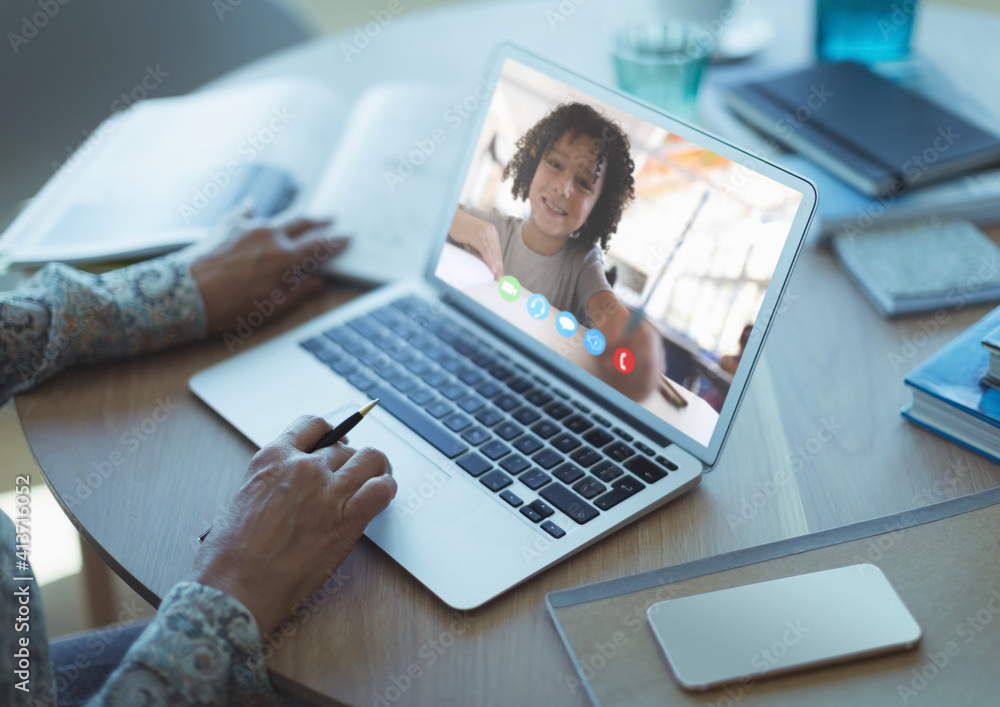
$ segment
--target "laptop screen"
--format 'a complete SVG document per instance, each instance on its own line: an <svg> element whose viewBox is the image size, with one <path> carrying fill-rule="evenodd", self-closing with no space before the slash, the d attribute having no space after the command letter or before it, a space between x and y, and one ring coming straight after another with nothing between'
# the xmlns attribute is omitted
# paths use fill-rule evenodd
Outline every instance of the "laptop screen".
<svg viewBox="0 0 1000 707"><path fill-rule="evenodd" d="M489 103L444 246L433 271L437 277L558 354L568 364L586 372L705 447L709 447L802 198L803 193L508 57Z"/></svg>

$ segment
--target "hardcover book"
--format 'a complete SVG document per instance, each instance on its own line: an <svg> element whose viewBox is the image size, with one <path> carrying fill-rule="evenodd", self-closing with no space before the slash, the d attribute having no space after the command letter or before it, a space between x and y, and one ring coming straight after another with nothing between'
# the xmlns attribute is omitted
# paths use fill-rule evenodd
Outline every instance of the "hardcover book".
<svg viewBox="0 0 1000 707"><path fill-rule="evenodd" d="M1000 161L1000 139L949 110L868 70L858 63L824 63L773 78L735 86L727 94L730 107L752 125L813 160L855 188L871 196L902 193L912 187L933 183Z"/></svg>
<svg viewBox="0 0 1000 707"><path fill-rule="evenodd" d="M901 412L904 416L916 423L1000 463L1000 389L984 384L981 379L989 368L989 354L982 344L982 340L1000 326L1000 307L992 311L907 375L903 382L912 389L912 403Z"/></svg>

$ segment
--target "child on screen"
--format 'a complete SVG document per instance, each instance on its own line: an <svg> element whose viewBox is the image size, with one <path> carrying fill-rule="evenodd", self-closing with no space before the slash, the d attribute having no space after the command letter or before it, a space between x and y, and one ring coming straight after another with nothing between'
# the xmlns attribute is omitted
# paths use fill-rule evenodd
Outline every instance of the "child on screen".
<svg viewBox="0 0 1000 707"><path fill-rule="evenodd" d="M607 249L622 215L634 197L634 164L629 152L629 140L619 126L588 105L574 102L557 106L517 140L517 152L503 170L503 180L511 179L513 197L528 200L531 210L527 220L505 214L494 207L486 211L459 205L448 233L450 238L480 255L497 280L507 274L515 276L526 290L544 295L555 310L571 311L582 324L602 330L610 350L626 345L634 354L637 369L626 377L614 369L611 355L602 356L599 364L608 369L606 379L634 399L641 399L653 389L664 363L658 334L646 323L627 334L630 313L613 292L605 276L602 252Z"/></svg>

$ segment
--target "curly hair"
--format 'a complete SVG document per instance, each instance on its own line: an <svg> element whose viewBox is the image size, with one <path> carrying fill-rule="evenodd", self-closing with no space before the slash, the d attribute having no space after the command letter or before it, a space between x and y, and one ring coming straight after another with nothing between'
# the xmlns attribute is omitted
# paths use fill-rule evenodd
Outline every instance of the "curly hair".
<svg viewBox="0 0 1000 707"><path fill-rule="evenodd" d="M518 140L516 153L504 168L503 179L513 177L512 192L515 199L528 199L530 185L540 161L563 135L568 134L572 140L583 134L591 139L590 149L597 161L596 174L606 165L603 189L587 220L578 232L579 241L607 249L624 211L634 198L634 163L631 158L628 138L619 126L588 105L574 102L559 105L539 121Z"/></svg>

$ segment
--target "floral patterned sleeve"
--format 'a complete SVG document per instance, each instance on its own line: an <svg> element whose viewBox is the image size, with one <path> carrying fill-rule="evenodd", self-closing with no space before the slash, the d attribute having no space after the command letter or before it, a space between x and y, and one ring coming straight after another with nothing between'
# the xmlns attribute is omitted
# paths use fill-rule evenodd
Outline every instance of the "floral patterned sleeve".
<svg viewBox="0 0 1000 707"><path fill-rule="evenodd" d="M122 663L109 678L99 693L87 704L91 707L145 705L218 705L222 704L263 705L276 704L262 656L259 629L254 618L241 603L219 590L192 582L183 582L174 587L163 600L155 619L128 651Z"/></svg>
<svg viewBox="0 0 1000 707"><path fill-rule="evenodd" d="M92 362L142 353L203 337L207 331L206 314L197 285L183 256L175 255L148 261L101 275L88 274L58 263L48 265L17 289L0 294L0 404L74 364Z"/></svg>
<svg viewBox="0 0 1000 707"><path fill-rule="evenodd" d="M88 274L61 264L50 264L16 290L0 293L0 403L73 365L133 355L200 338L208 331L203 302L184 255L177 254L100 275ZM156 617L130 650L90 705L186 704L273 704L274 697L261 654L257 622L241 603L216 589L194 583L180 583L164 599ZM51 692L52 676L47 646L33 642L32 673ZM0 640L5 652L1 660L0 696L11 694L20 699L22 693L8 680L13 652L6 641ZM0 601L0 618L17 609L14 596L1 581L4 591ZM13 545L14 531L9 520L0 524L0 550ZM32 586L33 610L40 629L43 620L36 587ZM4 577L10 575L4 562Z"/></svg>

